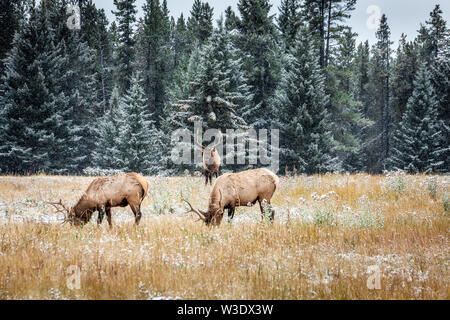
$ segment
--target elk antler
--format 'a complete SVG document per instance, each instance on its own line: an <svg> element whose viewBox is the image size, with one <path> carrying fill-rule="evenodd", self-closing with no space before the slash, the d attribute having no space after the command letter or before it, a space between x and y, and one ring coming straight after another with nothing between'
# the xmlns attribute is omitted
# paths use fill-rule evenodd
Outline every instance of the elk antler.
<svg viewBox="0 0 450 320"><path fill-rule="evenodd" d="M198 128L194 137L194 144L202 150L202 152L204 152L206 148L204 147L203 146L197 139L199 137L198 132L199 131ZM223 136L223 135L220 129L219 128L219 133L220 135L217 143L216 143L210 148L212 149L216 148L221 142L222 144Z"/></svg>
<svg viewBox="0 0 450 320"><path fill-rule="evenodd" d="M223 139L223 135L220 129L219 128L219 133L220 135L217 143L215 143L212 147L212 149L215 149L220 143L221 145L221 143Z"/></svg>
<svg viewBox="0 0 450 320"><path fill-rule="evenodd" d="M51 205L57 210L56 213L61 212L63 212L63 210L67 212L69 212L69 211L62 202L61 198L59 201L60 202L46 202L46 203ZM62 207L63 208L59 208L57 207L58 205Z"/></svg>
<svg viewBox="0 0 450 320"><path fill-rule="evenodd" d="M189 205L190 209L190 210L185 213L188 213L193 212L197 214L202 221L205 221L205 218L203 214L202 214L197 210L193 208L193 207L187 200L183 199L181 200L185 202Z"/></svg>
<svg viewBox="0 0 450 320"><path fill-rule="evenodd" d="M64 216L64 220L62 224L66 223L68 220L69 208L68 210L64 204L63 204L61 199L60 198L59 202L47 202L45 203L52 205L57 211L54 213L63 213L65 217ZM57 207L60 206L59 208Z"/></svg>
<svg viewBox="0 0 450 320"><path fill-rule="evenodd" d="M205 149L202 144L198 141L197 142L198 135L198 131L199 131L197 128L196 133L194 137L194 144L202 150L203 153Z"/></svg>

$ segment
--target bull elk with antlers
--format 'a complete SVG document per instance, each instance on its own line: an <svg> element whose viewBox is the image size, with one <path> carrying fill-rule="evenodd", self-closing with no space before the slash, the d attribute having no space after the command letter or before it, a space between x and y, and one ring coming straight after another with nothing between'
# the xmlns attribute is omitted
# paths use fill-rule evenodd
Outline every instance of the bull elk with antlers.
<svg viewBox="0 0 450 320"><path fill-rule="evenodd" d="M205 178L205 185L207 185L209 180L211 186L212 184L212 178L214 174L217 179L219 170L221 163L221 159L218 153L216 148L222 141L222 134L219 130L220 137L216 143L211 146L204 147L200 142L194 139L195 144L200 148L202 152L202 156L203 166ZM198 130L197 132L197 138L198 136Z"/></svg>
<svg viewBox="0 0 450 320"><path fill-rule="evenodd" d="M261 212L264 218L264 201L266 201L271 211L270 221L273 221L275 213L271 206L271 201L272 197L279 185L279 178L274 173L267 169L255 169L237 173L228 173L221 176L217 179L211 192L209 197L208 210L204 211L195 209L187 200L183 199L191 208L187 213L192 212L196 213L202 221L209 225L220 225L225 209L228 209L228 216L231 220L234 216L235 208L239 206L246 206L255 204L258 200Z"/></svg>
<svg viewBox="0 0 450 320"><path fill-rule="evenodd" d="M85 192L74 206L69 209L63 204L61 200L58 202L48 202L57 209L57 212L62 212L66 214L65 221L75 225L83 225L89 222L94 212L98 210L98 224L102 223L105 211L110 228L112 227L111 212L111 207L123 207L130 206L135 216L135 222L137 226L142 216L140 208L143 200L147 194L149 187L148 181L143 177L136 173L128 173L107 177L97 178L91 183Z"/></svg>

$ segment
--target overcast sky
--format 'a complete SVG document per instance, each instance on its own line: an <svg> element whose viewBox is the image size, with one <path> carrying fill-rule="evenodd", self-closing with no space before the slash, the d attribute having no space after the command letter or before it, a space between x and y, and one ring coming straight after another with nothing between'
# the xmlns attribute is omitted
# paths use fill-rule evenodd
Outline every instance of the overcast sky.
<svg viewBox="0 0 450 320"><path fill-rule="evenodd" d="M414 39L421 23L424 23L429 17L429 13L432 11L436 4L440 4L443 11L443 15L448 24L450 13L450 1L438 0L358 0L356 9L348 23L358 35L358 40L363 41L368 40L372 45L376 40L375 36L376 26L374 28L373 17L376 17L378 12L385 13L388 18L388 22L391 29L392 39L395 49L402 33L407 34L409 40ZM177 17L182 13L187 17L194 1L195 0L168 0L168 5L171 15ZM215 18L217 19L224 11L230 4L237 13L237 0L207 0L214 9ZM114 20L114 16L111 12L114 8L113 0L94 0L98 8L104 8L110 21ZM277 14L281 0L271 0L272 5L272 13ZM142 6L145 0L137 0L137 6L139 10L138 16L142 16Z"/></svg>

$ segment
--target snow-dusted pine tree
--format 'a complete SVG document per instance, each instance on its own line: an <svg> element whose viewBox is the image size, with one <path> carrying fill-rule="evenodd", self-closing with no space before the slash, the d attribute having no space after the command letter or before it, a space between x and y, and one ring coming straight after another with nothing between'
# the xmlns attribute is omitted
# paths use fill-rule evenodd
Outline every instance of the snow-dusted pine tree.
<svg viewBox="0 0 450 320"><path fill-rule="evenodd" d="M214 31L210 42L203 46L200 51L194 51L191 57L191 62L184 77L188 86L178 92L184 92L184 97L179 99L177 103L172 105L173 114L171 123L173 130L182 128L193 129L195 122L202 122L203 133L208 129L220 129L226 139L226 129L243 130L249 128L240 113L251 103L252 96L241 69L241 63L237 49L233 46L230 36L220 22L219 29Z"/></svg>
<svg viewBox="0 0 450 320"><path fill-rule="evenodd" d="M239 0L237 5L240 15L239 29L236 33L235 40L238 47L242 50L243 66L245 74L248 79L248 84L252 86L253 98L253 103L249 105L245 112L244 117L248 125L256 129L269 129L272 120L271 107L269 103L276 89L281 68L280 61L282 50L277 42L278 38L278 32L273 21L273 17L270 13L272 6L268 0Z"/></svg>
<svg viewBox="0 0 450 320"><path fill-rule="evenodd" d="M69 30L66 21L66 14L67 8L64 1L42 1L40 5L40 11L48 17L48 26L54 33L54 42L62 49L58 53L58 64L44 71L48 84L49 93L55 97L55 109L67 123L66 144L57 145L58 149L54 152L62 152L64 161L63 166L67 172L80 173L92 164L92 154L95 147L95 134L93 125L96 118L103 114L103 108L102 99L98 99L97 90L92 89L97 87L96 81L97 73L93 53L84 39L83 30Z"/></svg>
<svg viewBox="0 0 450 320"><path fill-rule="evenodd" d="M276 119L274 123L280 130L280 168L288 166L289 170L296 168L298 172L310 173L321 173L334 169L334 160L331 155L333 144L327 117L326 104L327 98L324 91L324 79L319 66L316 52L308 29L300 29L294 45L286 57L286 66L282 75L280 86L276 93L273 103Z"/></svg>
<svg viewBox="0 0 450 320"><path fill-rule="evenodd" d="M336 144L335 149L343 170L352 172L357 170L361 148L360 134L362 129L371 126L373 123L364 117L362 103L358 101L354 82L356 65L355 43L356 35L350 28L346 28L339 39L336 53L333 54L334 59L328 62L328 67L326 75L327 79L327 93L331 96L327 108L333 123L330 123L334 139Z"/></svg>
<svg viewBox="0 0 450 320"><path fill-rule="evenodd" d="M119 147L121 127L124 123L124 112L119 108L121 107L119 94L117 86L113 90L111 98L109 102L109 110L105 113L100 122L97 131L97 143L96 150L94 154L94 165L99 168L104 169L119 169L120 165L119 161L120 157Z"/></svg>
<svg viewBox="0 0 450 320"><path fill-rule="evenodd" d="M287 51L290 49L291 44L295 42L296 35L300 27L302 22L301 10L301 0L281 0L279 8L279 15L277 19L278 27L280 31L282 40Z"/></svg>
<svg viewBox="0 0 450 320"><path fill-rule="evenodd" d="M131 80L133 69L133 62L135 54L134 46L135 46L134 30L133 30L136 20L136 16L137 11L136 6L136 0L113 0L117 10L112 12L116 17L118 27L117 28L120 41L117 53L116 70L115 80L119 87L119 92L122 94L126 92L131 86Z"/></svg>
<svg viewBox="0 0 450 320"><path fill-rule="evenodd" d="M154 122L146 109L146 102L145 93L142 87L140 74L135 72L132 78L131 87L121 101L121 108L123 111L123 117L122 121L119 145L120 163L121 169L125 171L134 171L147 174L152 172L157 159L155 159L154 140L157 136L157 132L154 127Z"/></svg>
<svg viewBox="0 0 450 320"><path fill-rule="evenodd" d="M448 172L450 165L450 80L450 30L442 16L442 11L437 4L431 15L431 21L427 21L429 38L431 41L434 54L432 54L431 72L432 84L434 88L438 102L438 119L440 123L441 135L439 138L439 144L442 151L439 159L442 164L437 170L441 172Z"/></svg>
<svg viewBox="0 0 450 320"><path fill-rule="evenodd" d="M100 110L103 110L102 102L91 88L96 88L96 83L95 78L97 75L94 61L87 43L83 41L78 33L74 32L69 34L66 43L65 65L60 70L66 73L64 94L65 93L69 109L67 119L70 120L69 134L70 138L68 144L71 151L70 161L66 162L66 167L72 172L80 173L87 167L91 166L93 161L92 154L96 144L94 126L96 123L96 117L101 116Z"/></svg>
<svg viewBox="0 0 450 320"><path fill-rule="evenodd" d="M164 108L164 116L161 120L161 135L158 141L162 146L157 151L161 168L159 173L163 175L169 175L181 173L186 169L192 169L192 166L183 166L175 165L171 159L171 151L174 147L174 143L171 139L172 132L178 129L183 129L187 127L186 120L188 117L189 105L185 104L185 100L192 96L194 92L194 81L198 75L200 67L200 51L199 44L193 46L193 51L185 63L187 67L181 66L175 71L173 88L169 88L168 95L169 99Z"/></svg>
<svg viewBox="0 0 450 320"><path fill-rule="evenodd" d="M39 8L35 7L31 8L29 20L24 22L13 42L13 47L5 61L5 76L2 83L0 103L3 109L0 124L0 165L3 171L19 173L25 173L41 171L54 172L62 172L68 157L68 151L65 145L68 135L67 129L69 125L68 121L65 117L67 112L67 103L62 89L58 84L63 80L57 71L64 62L64 51L63 44L59 43L55 44L55 33L49 20L49 12L45 6L41 4Z"/></svg>
<svg viewBox="0 0 450 320"><path fill-rule="evenodd" d="M393 154L389 160L393 168L405 170L411 173L425 172L429 173L437 171L443 164L438 160L444 151L439 145L439 140L441 133L439 122L437 118L437 111L438 101L431 83L431 75L426 65L422 64L418 71L414 84L414 91L408 102L406 109L399 127L394 136L394 143Z"/></svg>
<svg viewBox="0 0 450 320"><path fill-rule="evenodd" d="M136 53L136 68L142 72L143 84L144 92L145 90L148 111L154 114L157 127L160 127L160 117L163 116L163 109L166 98L168 88L171 82L171 74L173 67L173 63L170 39L170 19L166 10L166 1L161 4L159 0L147 0L143 7L144 15L143 23L137 36Z"/></svg>
<svg viewBox="0 0 450 320"><path fill-rule="evenodd" d="M367 131L366 140L363 146L363 152L368 156L366 160L366 170L370 172L380 173L386 169L390 169L386 162L391 153L391 145L393 126L392 120L391 99L392 86L391 79L392 74L391 57L391 52L390 29L388 24L386 15L382 15L379 27L376 34L378 40L372 49L369 72L369 80L368 89L370 93L369 105L367 109L368 113L364 115L375 123Z"/></svg>
<svg viewBox="0 0 450 320"><path fill-rule="evenodd" d="M204 2L200 0L194 0L192 8L190 12L190 16L187 21L187 27L191 37L202 44L204 44L208 40L211 35L213 31L213 9L207 1Z"/></svg>

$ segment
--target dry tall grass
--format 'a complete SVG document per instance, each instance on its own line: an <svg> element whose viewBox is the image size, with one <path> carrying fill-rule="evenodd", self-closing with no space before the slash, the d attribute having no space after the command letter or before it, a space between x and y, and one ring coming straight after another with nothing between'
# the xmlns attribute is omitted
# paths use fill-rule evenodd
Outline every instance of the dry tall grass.
<svg viewBox="0 0 450 320"><path fill-rule="evenodd" d="M261 220L258 207L238 209L231 224L224 220L219 228L208 228L191 216L183 214L185 208L179 200L181 193L199 207L205 208L210 187L203 187L203 178L148 178L151 183L150 194L143 203L143 219L139 227L134 227L134 218L130 209L113 209L114 228L110 231L106 223L97 228L95 219L83 229L60 224L61 216L54 215L44 201L62 199L72 205L93 178L40 176L26 177L0 177L0 299L134 299L169 298L198 299L449 299L449 178L392 174L387 176L351 175L302 176L283 178L273 202L276 209L275 223L271 225ZM381 289L367 289L368 267L378 265L381 272ZM72 265L80 267L81 289L68 289L67 283Z"/></svg>

